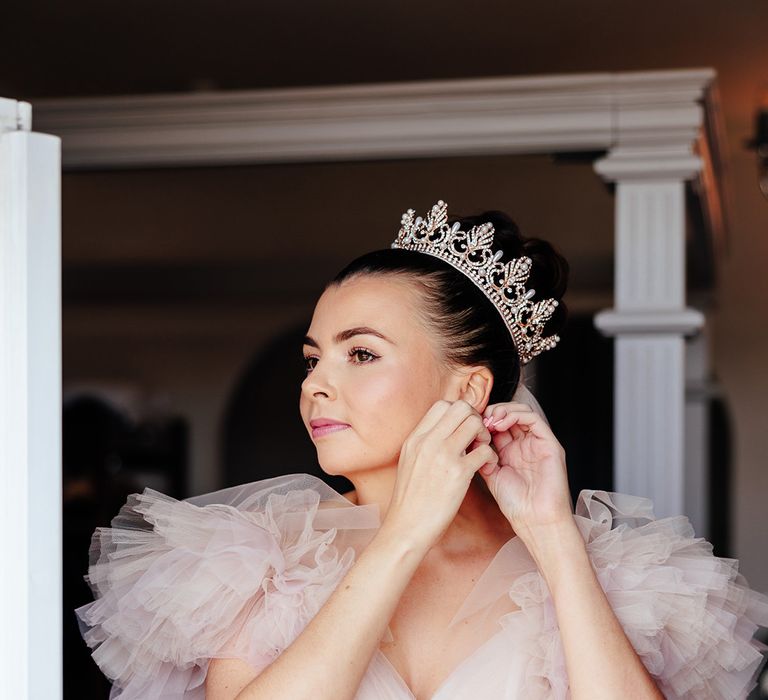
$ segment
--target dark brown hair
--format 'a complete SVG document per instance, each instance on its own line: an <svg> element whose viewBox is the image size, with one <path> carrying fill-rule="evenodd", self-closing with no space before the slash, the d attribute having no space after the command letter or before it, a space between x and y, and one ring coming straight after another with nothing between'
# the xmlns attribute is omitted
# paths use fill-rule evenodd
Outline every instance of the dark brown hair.
<svg viewBox="0 0 768 700"><path fill-rule="evenodd" d="M454 367L473 365L485 366L493 373L494 381L489 403L509 401L517 388L520 376L520 361L511 336L498 310L470 278L438 258L421 252L390 248L367 253L353 260L328 283L328 287L362 275L393 275L407 280L416 287L422 300L420 319L436 339L438 349L447 364ZM523 237L514 221L502 211L486 211L479 215L452 219L449 223L459 222L463 231L469 231L473 226L488 222L494 225L494 250L503 249L502 263L517 257L526 256L532 259L532 270L526 286L535 290L534 299L554 298L561 302L544 328L544 336L558 332L566 321L566 308L561 299L566 289L569 267L567 262L547 241Z"/></svg>

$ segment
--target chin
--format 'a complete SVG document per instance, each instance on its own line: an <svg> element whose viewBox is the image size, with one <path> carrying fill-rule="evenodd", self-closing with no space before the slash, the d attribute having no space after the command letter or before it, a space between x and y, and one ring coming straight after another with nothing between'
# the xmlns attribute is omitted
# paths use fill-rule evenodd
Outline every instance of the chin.
<svg viewBox="0 0 768 700"><path fill-rule="evenodd" d="M325 463L321 460L318 460L318 463L322 471L327 474L333 476L346 476L343 469L338 468L336 463L330 465Z"/></svg>
<svg viewBox="0 0 768 700"><path fill-rule="evenodd" d="M399 452L392 455L382 455L378 459L369 454L365 462L360 461L359 452L346 457L335 455L331 458L327 455L318 454L318 462L322 470L328 474L341 476L351 479L355 475L364 473L369 474L377 472L387 472L394 469L396 472L399 456Z"/></svg>
<svg viewBox="0 0 768 700"><path fill-rule="evenodd" d="M341 476L346 478L350 478L356 474L378 468L376 465L367 465L356 463L352 457L347 459L335 457L332 459L320 459L320 455L318 455L318 463L323 472L332 476Z"/></svg>
<svg viewBox="0 0 768 700"><path fill-rule="evenodd" d="M337 476L345 476L351 471L355 471L354 469L350 470L350 464L354 463L351 457L347 457L340 451L334 452L328 449L321 448L317 450L317 460L320 467L326 474Z"/></svg>

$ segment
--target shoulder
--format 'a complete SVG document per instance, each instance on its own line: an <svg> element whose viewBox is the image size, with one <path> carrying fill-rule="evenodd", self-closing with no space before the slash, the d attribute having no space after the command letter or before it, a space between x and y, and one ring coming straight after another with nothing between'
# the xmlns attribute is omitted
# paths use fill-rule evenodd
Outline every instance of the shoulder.
<svg viewBox="0 0 768 700"><path fill-rule="evenodd" d="M181 501L151 489L132 495L110 527L96 530L87 580L96 598L76 611L86 643L95 651L94 660L126 697L166 697L172 688L194 688L206 678L200 671L207 659L223 658L214 664L211 679L212 697L223 699L239 683L245 685L287 647L315 614L354 562L357 552L367 544L379 524L376 508L356 507L321 481L308 475L287 475L276 479L246 484ZM326 501L329 509L318 514L317 507Z"/></svg>

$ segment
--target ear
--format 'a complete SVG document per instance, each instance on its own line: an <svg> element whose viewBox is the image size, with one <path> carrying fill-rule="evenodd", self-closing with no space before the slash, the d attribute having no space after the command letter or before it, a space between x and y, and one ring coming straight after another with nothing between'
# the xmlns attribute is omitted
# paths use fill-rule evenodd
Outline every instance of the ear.
<svg viewBox="0 0 768 700"><path fill-rule="evenodd" d="M493 385L493 376L491 372L487 367L481 366L468 367L460 380L458 398L465 400L471 405L481 414L488 404Z"/></svg>

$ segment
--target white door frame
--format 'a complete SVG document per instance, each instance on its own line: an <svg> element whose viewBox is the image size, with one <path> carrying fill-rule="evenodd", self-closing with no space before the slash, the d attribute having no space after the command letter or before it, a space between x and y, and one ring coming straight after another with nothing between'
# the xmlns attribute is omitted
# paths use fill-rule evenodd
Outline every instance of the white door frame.
<svg viewBox="0 0 768 700"><path fill-rule="evenodd" d="M62 697L62 548L61 437L60 141L58 137L31 132L31 105L0 97L0 550L2 557L0 568L0 667L2 697L37 700L55 700Z"/></svg>

